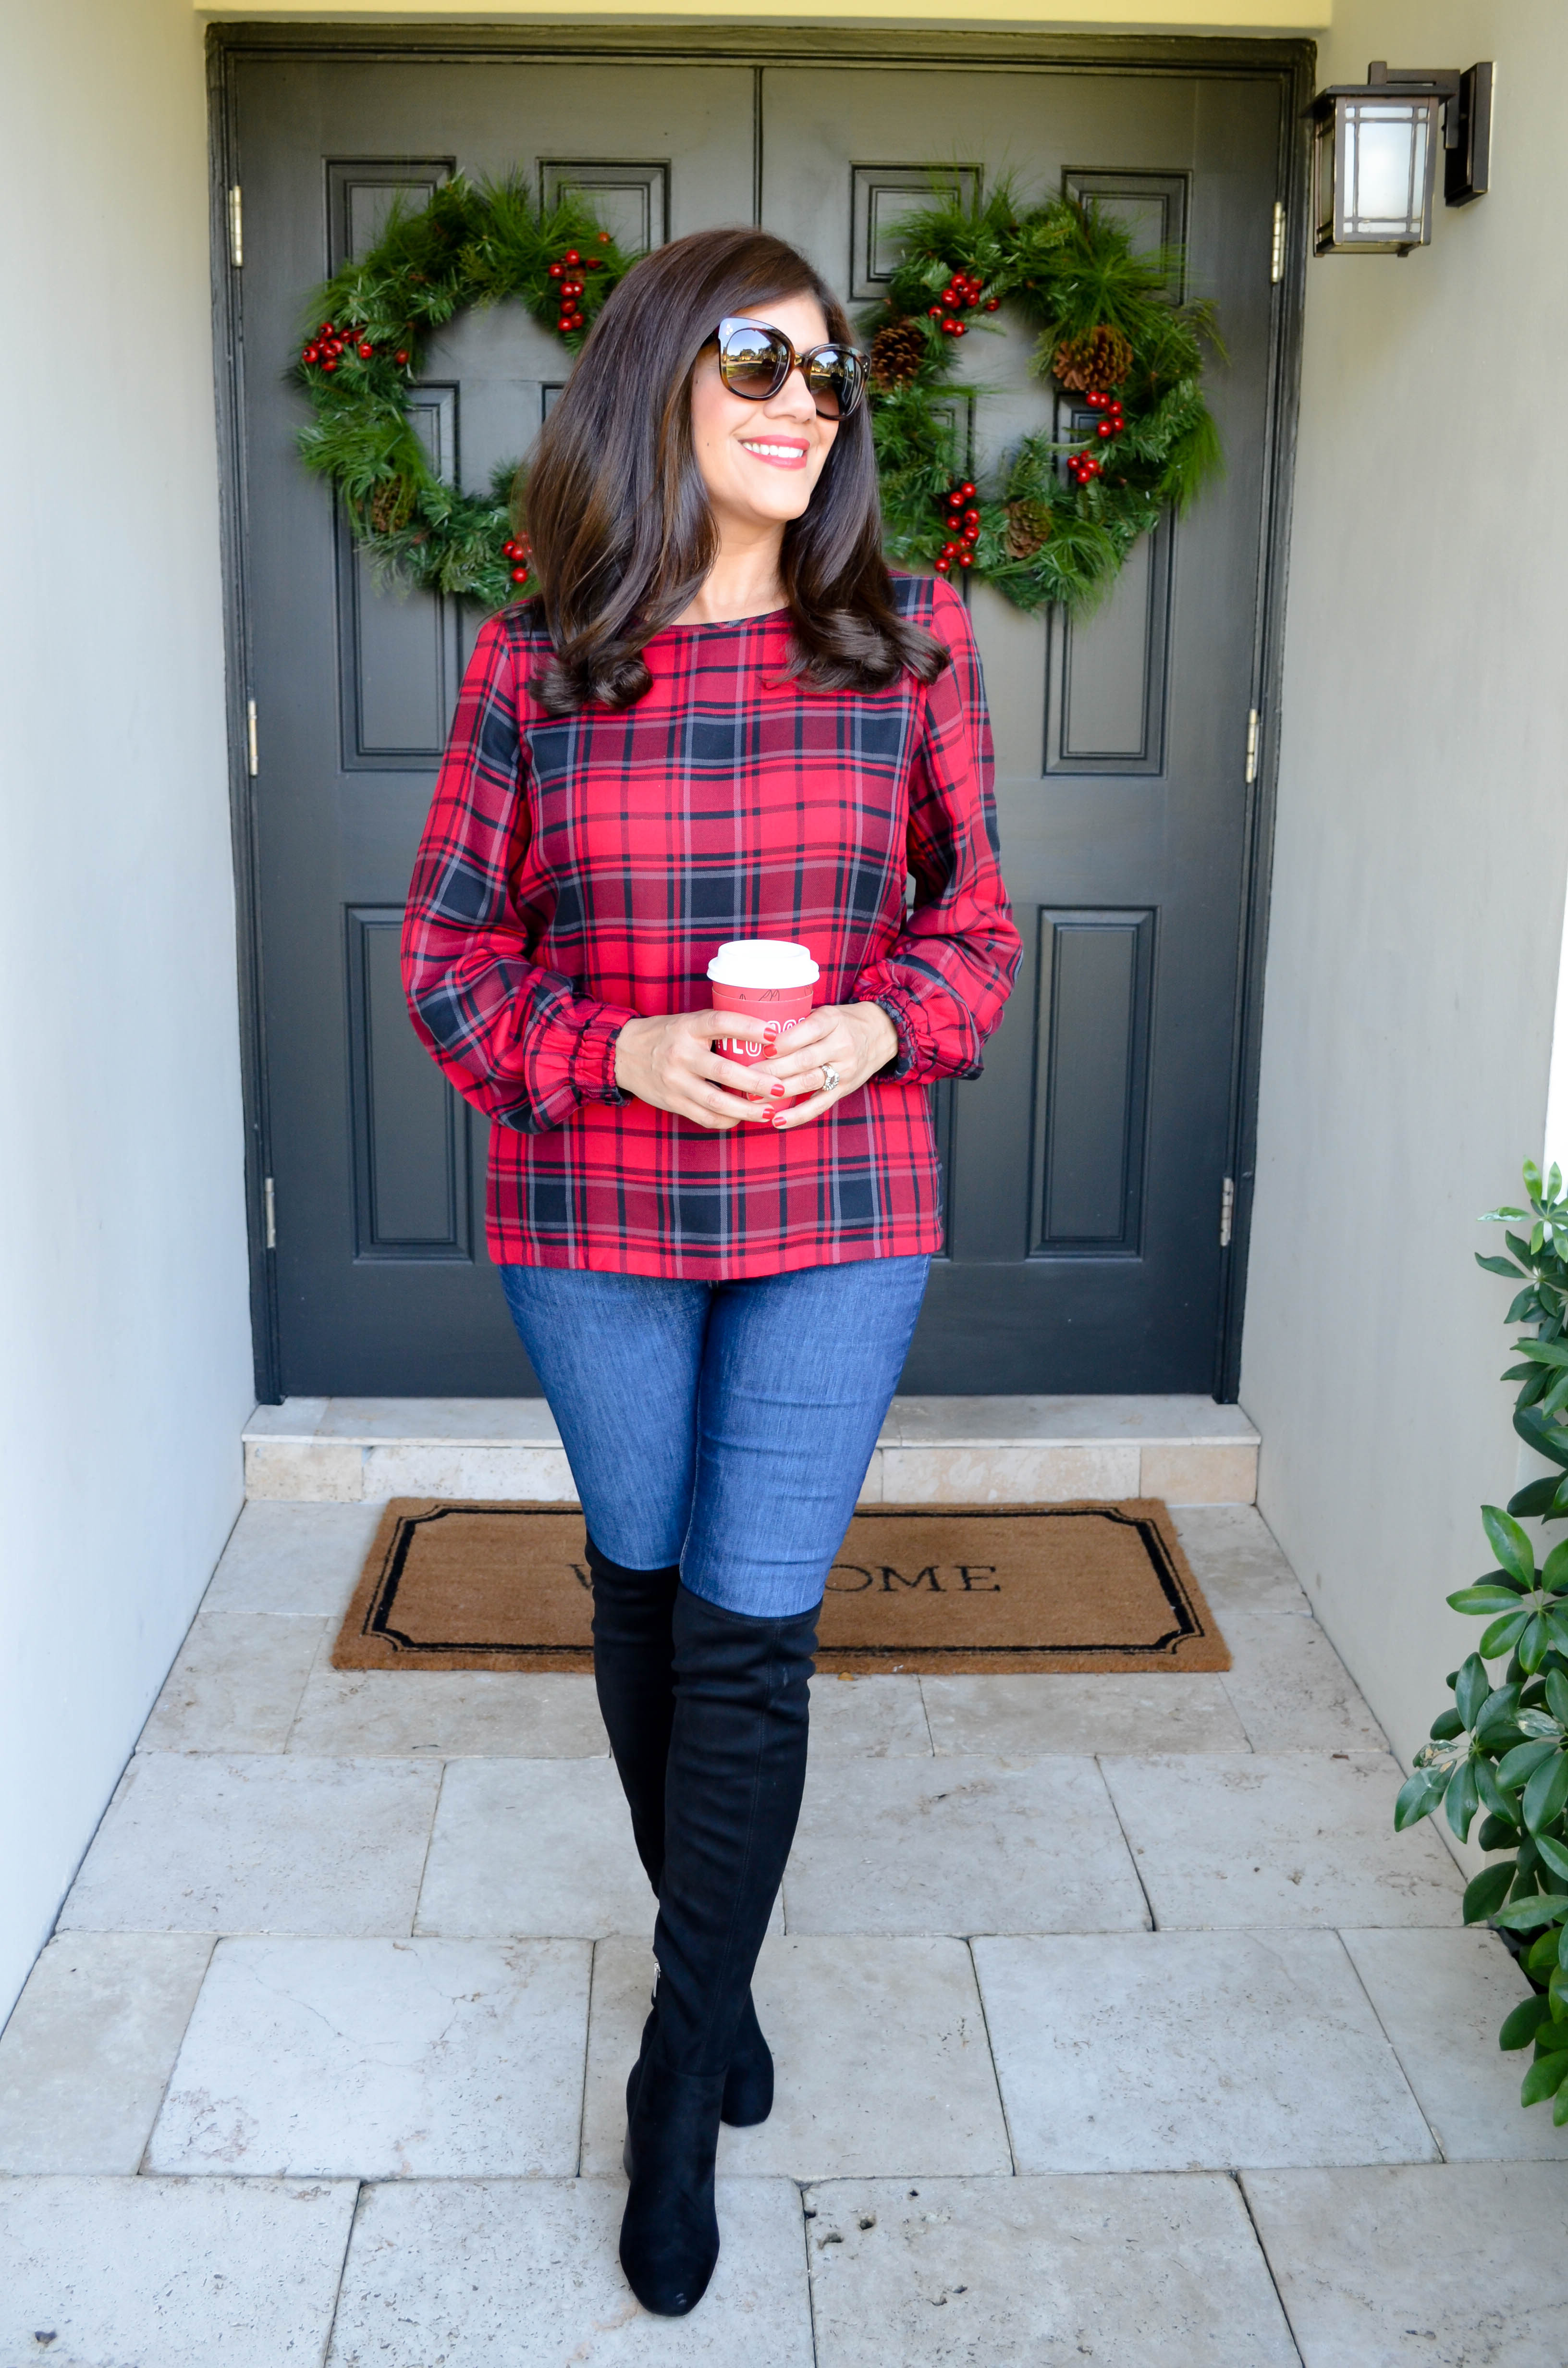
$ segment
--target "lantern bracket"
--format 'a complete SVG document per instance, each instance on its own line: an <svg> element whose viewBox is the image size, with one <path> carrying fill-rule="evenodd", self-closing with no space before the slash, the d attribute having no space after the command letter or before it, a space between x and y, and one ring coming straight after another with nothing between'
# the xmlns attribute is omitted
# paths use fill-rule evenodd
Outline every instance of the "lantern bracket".
<svg viewBox="0 0 1568 2368"><path fill-rule="evenodd" d="M1445 201L1449 206L1466 205L1487 193L1489 183L1491 131L1494 68L1492 62L1481 62L1465 70L1392 69L1381 60L1369 65L1369 83L1413 85L1437 93L1444 98Z"/></svg>

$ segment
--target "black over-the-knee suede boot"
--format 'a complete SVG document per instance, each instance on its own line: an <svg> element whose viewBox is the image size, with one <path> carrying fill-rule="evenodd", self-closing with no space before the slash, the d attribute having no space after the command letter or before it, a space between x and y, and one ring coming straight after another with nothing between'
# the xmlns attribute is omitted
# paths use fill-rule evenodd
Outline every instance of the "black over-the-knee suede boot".
<svg viewBox="0 0 1568 2368"><path fill-rule="evenodd" d="M665 1854L665 1775L674 1706L672 1616L679 1577L678 1565L640 1570L620 1565L605 1555L589 1536L586 1550L593 1584L594 1664L597 1698L631 1818L635 1846L655 1893L659 1891ZM722 2117L734 2126L752 2126L767 2119L773 2102L774 2066L748 1988L725 2081Z"/></svg>
<svg viewBox="0 0 1568 2368"><path fill-rule="evenodd" d="M631 1814L635 1847L656 1894L664 1861L665 1772L674 1705L671 1621L680 1575L678 1565L642 1571L620 1565L603 1554L589 1535L585 1550L592 1577L594 1666L597 1699Z"/></svg>
<svg viewBox="0 0 1568 2368"><path fill-rule="evenodd" d="M673 1614L675 1708L665 1782L665 1851L654 1944L659 1974L654 2007L631 2081L626 2166L631 2183L619 2242L622 2265L638 2298L652 2311L673 2316L690 2311L706 2288L720 2250L712 2172L725 2073L796 1826L805 1775L809 1686L818 1611L775 1621L723 1611L681 1586Z"/></svg>

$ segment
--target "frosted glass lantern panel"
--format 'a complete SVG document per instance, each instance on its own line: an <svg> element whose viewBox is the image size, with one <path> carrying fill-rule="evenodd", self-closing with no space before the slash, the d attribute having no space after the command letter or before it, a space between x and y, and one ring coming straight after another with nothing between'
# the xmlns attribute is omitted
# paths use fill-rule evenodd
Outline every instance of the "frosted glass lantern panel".
<svg viewBox="0 0 1568 2368"><path fill-rule="evenodd" d="M1427 186L1428 110L1425 106L1385 102L1362 102L1346 108L1344 125L1344 235L1348 239L1423 241Z"/></svg>

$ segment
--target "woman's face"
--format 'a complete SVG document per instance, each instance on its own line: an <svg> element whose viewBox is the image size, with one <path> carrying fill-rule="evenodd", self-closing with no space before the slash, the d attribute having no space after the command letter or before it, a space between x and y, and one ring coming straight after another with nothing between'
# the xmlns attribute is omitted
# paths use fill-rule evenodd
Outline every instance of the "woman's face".
<svg viewBox="0 0 1568 2368"><path fill-rule="evenodd" d="M696 458L718 526L748 536L782 526L805 512L836 433L837 421L819 416L800 370L793 369L777 393L762 403L733 394L722 383L716 352L700 359L692 384L692 431ZM809 295L767 300L744 314L779 329L799 353L828 341L829 330L820 305Z"/></svg>

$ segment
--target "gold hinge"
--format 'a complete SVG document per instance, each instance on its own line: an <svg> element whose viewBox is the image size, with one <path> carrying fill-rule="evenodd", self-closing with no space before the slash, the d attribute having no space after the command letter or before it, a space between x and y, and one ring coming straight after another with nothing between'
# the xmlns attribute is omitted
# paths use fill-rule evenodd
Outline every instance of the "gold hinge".
<svg viewBox="0 0 1568 2368"><path fill-rule="evenodd" d="M256 701L252 699L247 701L246 714L247 727L247 760L249 776L254 779L259 774Z"/></svg>
<svg viewBox="0 0 1568 2368"><path fill-rule="evenodd" d="M1234 1204L1234 1185L1233 1178L1225 1177L1222 1185L1220 1226L1220 1247L1224 1249L1230 1246L1232 1238Z"/></svg>
<svg viewBox="0 0 1568 2368"><path fill-rule="evenodd" d="M1282 281L1285 269L1287 236L1287 209L1283 202L1276 201L1274 208L1270 280L1272 285Z"/></svg>
<svg viewBox="0 0 1568 2368"><path fill-rule="evenodd" d="M274 1180L269 1175L264 1180L263 1188L264 1199L264 1232L265 1247L269 1252L276 1249L276 1219Z"/></svg>
<svg viewBox="0 0 1568 2368"><path fill-rule="evenodd" d="M231 265L237 268L243 267L243 212L241 186L236 184L230 187L228 193L228 216Z"/></svg>
<svg viewBox="0 0 1568 2368"><path fill-rule="evenodd" d="M1259 712L1255 707L1249 711L1246 739L1244 781L1250 786L1256 779L1259 724Z"/></svg>

